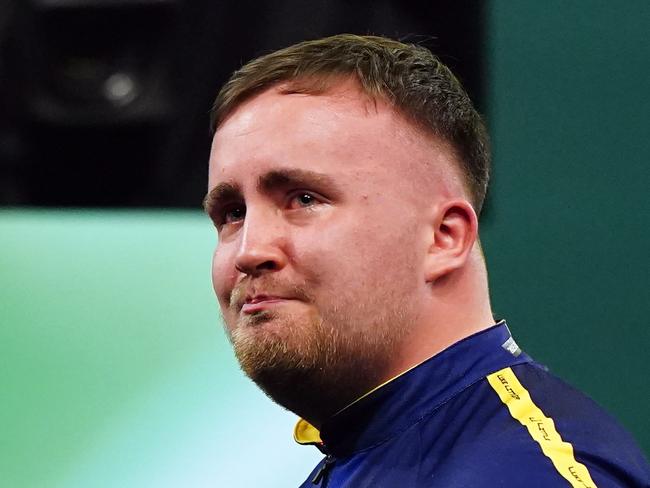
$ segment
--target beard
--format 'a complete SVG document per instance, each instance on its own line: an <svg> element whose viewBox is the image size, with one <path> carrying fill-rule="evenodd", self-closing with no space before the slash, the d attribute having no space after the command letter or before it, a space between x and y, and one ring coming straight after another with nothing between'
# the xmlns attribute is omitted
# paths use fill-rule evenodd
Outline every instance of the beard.
<svg viewBox="0 0 650 488"><path fill-rule="evenodd" d="M329 307L317 307L313 298L305 292L306 286L281 287L276 284L262 289L279 290L291 290L291 295L303 302L297 311L290 312L280 307L244 316L238 313L244 288L243 283L234 290L231 301L230 311L235 323L228 324L229 336L242 370L274 401L318 427L327 419L385 380L389 365L406 331L404 303L393 295L375 296L372 303L359 303L357 297ZM400 304L394 309L386 309L387 302Z"/></svg>

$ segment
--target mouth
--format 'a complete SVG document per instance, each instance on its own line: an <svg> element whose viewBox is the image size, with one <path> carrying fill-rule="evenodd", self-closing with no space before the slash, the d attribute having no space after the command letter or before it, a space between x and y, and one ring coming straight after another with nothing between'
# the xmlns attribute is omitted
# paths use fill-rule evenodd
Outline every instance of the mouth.
<svg viewBox="0 0 650 488"><path fill-rule="evenodd" d="M277 306L285 303L292 299L283 297L270 295L257 295L253 296L247 296L245 301L241 307L241 312L245 314L251 314Z"/></svg>

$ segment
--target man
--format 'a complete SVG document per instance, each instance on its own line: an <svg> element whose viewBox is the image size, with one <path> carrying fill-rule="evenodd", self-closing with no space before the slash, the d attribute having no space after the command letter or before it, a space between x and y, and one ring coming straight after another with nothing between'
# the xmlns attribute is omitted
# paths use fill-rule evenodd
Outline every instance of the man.
<svg viewBox="0 0 650 488"><path fill-rule="evenodd" d="M213 111L214 134L205 207L218 230L219 242L213 258L213 282L231 341L243 370L276 402L302 417L294 431L298 442L316 445L327 455L302 486L353 487L650 486L650 468L630 437L588 399L549 374L516 346L504 321L495 324L490 306L486 268L478 238L478 219L488 184L490 157L485 126L454 75L425 49L383 38L341 35L299 44L257 59L237 71L219 93Z"/></svg>

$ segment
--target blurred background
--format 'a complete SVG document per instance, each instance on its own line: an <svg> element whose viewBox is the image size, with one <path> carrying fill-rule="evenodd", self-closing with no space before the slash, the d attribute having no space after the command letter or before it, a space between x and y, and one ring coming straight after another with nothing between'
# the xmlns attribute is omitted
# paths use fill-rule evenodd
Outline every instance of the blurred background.
<svg viewBox="0 0 650 488"><path fill-rule="evenodd" d="M277 0L273 2L192 0L0 0L0 487L297 487L320 457L317 450L292 443L293 416L273 404L240 373L222 329L210 282L210 261L216 234L199 207L205 191L209 145L208 113L216 92L232 71L251 58L298 41L342 32L382 34L426 45L456 72L488 122L494 143L494 177L480 232L487 255L495 314L506 319L521 346L551 370L590 395L629 429L647 454L650 450L649 322L650 178L650 2L633 0L620 4L604 1L407 1Z"/></svg>

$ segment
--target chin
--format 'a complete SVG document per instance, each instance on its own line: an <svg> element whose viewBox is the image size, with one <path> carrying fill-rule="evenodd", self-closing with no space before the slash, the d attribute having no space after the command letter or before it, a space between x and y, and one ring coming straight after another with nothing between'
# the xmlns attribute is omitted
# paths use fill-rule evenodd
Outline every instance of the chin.
<svg viewBox="0 0 650 488"><path fill-rule="evenodd" d="M243 371L274 401L304 418L323 419L339 410L381 382L389 351L394 344L391 339L380 342L369 340L367 334L357 333L341 333L342 327L327 326L321 319L302 320L269 312L251 316L244 322L240 322L232 334L234 350Z"/></svg>

